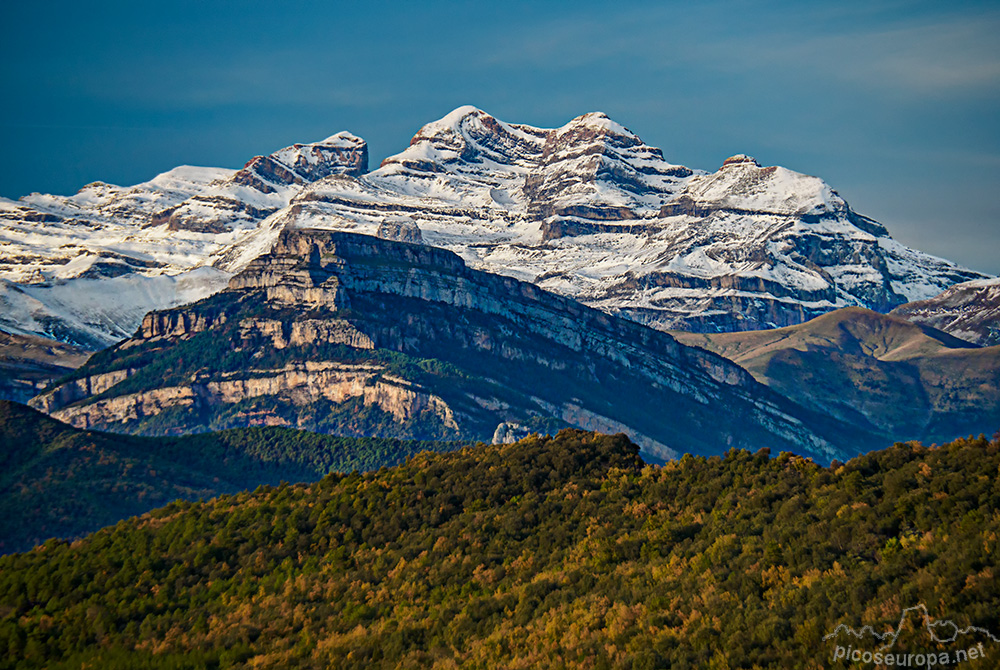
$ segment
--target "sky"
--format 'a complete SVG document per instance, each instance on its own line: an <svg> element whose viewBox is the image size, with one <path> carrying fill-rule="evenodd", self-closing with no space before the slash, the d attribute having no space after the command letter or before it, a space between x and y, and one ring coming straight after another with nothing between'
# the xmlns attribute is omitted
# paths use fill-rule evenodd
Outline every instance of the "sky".
<svg viewBox="0 0 1000 670"><path fill-rule="evenodd" d="M345 129L368 140L373 169L382 158L402 150L420 126L468 103L506 121L554 128L588 111L603 111L661 150L670 162L713 171L731 154L750 153L764 165L780 165L823 178L858 211L881 222L904 244L995 275L1000 269L1000 2L772 2L703 0L679 2L516 1L494 2L323 2L234 0L97 2L12 3L5 8L0 70L4 102L0 107L0 196L16 198L31 192L69 194L95 180L131 186L180 164L232 167L295 142L314 142Z"/></svg>

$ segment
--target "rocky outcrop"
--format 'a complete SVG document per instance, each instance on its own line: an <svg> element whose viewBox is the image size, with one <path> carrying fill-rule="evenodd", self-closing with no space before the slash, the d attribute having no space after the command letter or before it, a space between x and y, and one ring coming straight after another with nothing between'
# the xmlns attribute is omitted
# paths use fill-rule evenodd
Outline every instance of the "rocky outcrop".
<svg viewBox="0 0 1000 670"><path fill-rule="evenodd" d="M118 370L90 375L64 383L52 390L34 398L29 402L29 406L46 413L51 414L75 402L101 394L115 386L136 372L135 369L126 368Z"/></svg>
<svg viewBox="0 0 1000 670"><path fill-rule="evenodd" d="M151 416L157 415L166 410L179 407L192 407L196 400L195 390L189 387L167 387L138 394L128 394L105 399L100 399L82 406L70 406L51 412L52 417L78 428L85 428L95 427L106 430L128 422ZM34 402L29 405L41 411L46 411L45 404Z"/></svg>
<svg viewBox="0 0 1000 670"><path fill-rule="evenodd" d="M420 229L412 219L408 217L390 217L383 221L379 226L376 232L376 237L384 239L415 244L423 244L423 238Z"/></svg>
<svg viewBox="0 0 1000 670"><path fill-rule="evenodd" d="M233 278L230 282L229 290L263 289L265 298L269 303L277 305L337 308L344 308L348 306L348 301L337 277L328 273L320 279L310 270L299 267L292 260L271 264L268 259L257 259L250 264L248 271Z"/></svg>
<svg viewBox="0 0 1000 670"><path fill-rule="evenodd" d="M314 345L340 344L356 349L369 350L374 349L374 344L370 337L347 321L335 320L308 319L291 323L286 321L257 319L245 319L239 323L241 339L251 339L254 333L270 339L272 346L276 349Z"/></svg>
<svg viewBox="0 0 1000 670"><path fill-rule="evenodd" d="M211 381L197 380L188 385L167 387L95 400L91 403L69 406L70 393L55 394L45 400L37 399L32 406L78 428L112 428L128 426L171 409L195 409L203 413L220 406L231 405L258 398L274 398L298 407L307 407L323 399L338 405L356 397L365 406L377 407L400 422L410 421L429 411L447 428L457 430L453 412L442 399L405 380L385 374L385 369L377 366L353 365L310 361L273 370L252 369L241 373L240 377ZM289 421L271 421L268 425L289 425ZM88 377L85 383L92 383L96 377Z"/></svg>
<svg viewBox="0 0 1000 670"><path fill-rule="evenodd" d="M512 444L529 435L530 431L525 427L517 423L511 422L502 422L497 426L492 438L491 444Z"/></svg>
<svg viewBox="0 0 1000 670"><path fill-rule="evenodd" d="M287 230L281 233L269 254L255 260L218 295L187 308L152 315L134 337L103 356L102 363L80 372L95 380L120 354L124 360L147 361L149 374L140 366L116 394L114 386L92 400L67 397L71 404L38 403L52 413L79 426L155 432L165 429L156 417L167 412L176 431L260 421L373 434L491 439L499 423L519 424L533 431L568 425L629 434L652 457L663 459L685 452L736 446L780 445L824 459L845 455L850 428L842 435L781 396L768 391L741 368L714 354L678 344L670 335L603 313L516 279L471 270L457 255L442 249L332 231Z"/></svg>
<svg viewBox="0 0 1000 670"><path fill-rule="evenodd" d="M184 311L166 311L164 312L151 312L144 317L138 333L142 340L151 341L162 338L177 337L188 337L225 322L225 314L197 314Z"/></svg>

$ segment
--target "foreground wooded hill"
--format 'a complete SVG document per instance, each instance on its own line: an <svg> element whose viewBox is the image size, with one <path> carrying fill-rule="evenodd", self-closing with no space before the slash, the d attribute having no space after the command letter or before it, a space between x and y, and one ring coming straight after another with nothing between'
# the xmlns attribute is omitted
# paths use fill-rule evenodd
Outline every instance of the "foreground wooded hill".
<svg viewBox="0 0 1000 670"><path fill-rule="evenodd" d="M78 430L17 403L0 400L0 553L26 550L51 537L74 538L178 499L194 500L284 482L312 482L332 471L373 470L398 463L419 451L456 449L464 443L426 442L373 438L343 438L276 427L238 429L183 437L151 438Z"/></svg>
<svg viewBox="0 0 1000 670"><path fill-rule="evenodd" d="M627 438L564 430L555 438L532 437L514 445L472 447L448 454L422 454L395 468L368 474L331 475L312 485L268 487L203 503L176 503L70 544L53 541L30 553L0 558L0 649L7 648L7 668L368 667L589 668L830 668L830 644L822 638L838 624L892 626L903 608L923 602L935 616L1000 632L1000 583L996 578L1000 523L1000 439L966 439L934 449L904 443L828 469L789 454L730 452L723 458L685 457L661 467L644 465ZM995 667L993 657L961 667Z"/></svg>

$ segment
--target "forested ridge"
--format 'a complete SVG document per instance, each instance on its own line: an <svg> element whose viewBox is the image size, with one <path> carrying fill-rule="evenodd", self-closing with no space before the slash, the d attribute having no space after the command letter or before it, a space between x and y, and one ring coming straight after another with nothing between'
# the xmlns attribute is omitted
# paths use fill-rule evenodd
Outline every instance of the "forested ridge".
<svg viewBox="0 0 1000 670"><path fill-rule="evenodd" d="M50 537L73 538L179 499L195 500L271 484L316 481L329 472L365 471L399 463L417 452L454 450L467 443L414 441L385 438L336 437L279 427L245 428L185 436L150 438L75 429L18 403L0 400L0 553L25 550Z"/></svg>
<svg viewBox="0 0 1000 670"><path fill-rule="evenodd" d="M421 454L396 467L366 474L329 475L315 484L266 487L201 503L177 502L72 543L51 541L34 551L0 558L0 644L7 648L6 668L365 667L584 668L832 668L824 635L838 625L893 625L903 608L924 602L933 616L1000 632L1000 594L996 577L1000 518L1000 441L968 438L936 448L904 443L826 468L787 453L731 451L722 458L685 457L661 467L644 465L627 438L565 430L554 438L533 436L515 445L469 447L449 454ZM961 667L996 667L991 657Z"/></svg>

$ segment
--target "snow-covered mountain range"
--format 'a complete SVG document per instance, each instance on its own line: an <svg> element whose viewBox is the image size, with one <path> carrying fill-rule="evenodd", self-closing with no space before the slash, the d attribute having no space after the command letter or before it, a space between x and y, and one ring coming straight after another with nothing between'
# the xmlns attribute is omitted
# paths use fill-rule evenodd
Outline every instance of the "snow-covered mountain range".
<svg viewBox="0 0 1000 670"><path fill-rule="evenodd" d="M512 276L661 329L732 331L791 325L842 306L859 305L883 312L910 301L929 298L957 283L985 276L898 244L879 223L858 214L822 180L780 167L762 167L750 156L734 155L712 174L667 162L660 151L602 113L585 114L554 130L504 122L474 107L462 107L420 129L407 148L368 173L365 141L347 133L252 159L242 170L181 167L129 189L92 183L72 197L30 195L18 201L0 200L0 327L12 332L42 334L91 346L105 345L131 334L147 310L181 304L222 288L229 277L268 249L284 227L334 229L431 244L455 251L473 267Z"/></svg>
<svg viewBox="0 0 1000 670"><path fill-rule="evenodd" d="M98 182L87 185L72 197L32 194L15 201L0 199L0 328L12 333L42 335L92 348L102 348L132 334L148 311L191 302L223 289L232 273L266 250L271 237L259 235L262 220L284 208L306 183L337 173L360 175L368 170L367 144L349 133L339 133L319 143L293 145L268 156L256 156L240 170L181 166L138 185L126 188Z"/></svg>

